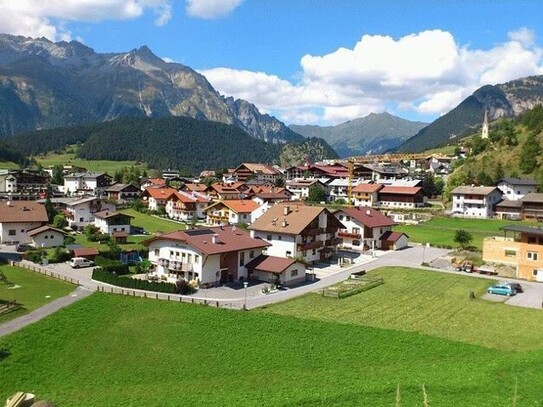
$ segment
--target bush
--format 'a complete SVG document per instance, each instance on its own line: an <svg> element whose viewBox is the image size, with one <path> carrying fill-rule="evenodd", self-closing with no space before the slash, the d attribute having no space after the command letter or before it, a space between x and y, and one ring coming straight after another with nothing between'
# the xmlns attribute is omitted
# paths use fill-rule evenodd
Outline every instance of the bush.
<svg viewBox="0 0 543 407"><path fill-rule="evenodd" d="M37 250L31 250L26 252L23 256L25 259L31 262L38 264L40 264L42 260L42 258L45 254L45 252Z"/></svg>
<svg viewBox="0 0 543 407"><path fill-rule="evenodd" d="M123 275L130 274L130 271L128 265L121 262L117 260L113 260L102 256L96 256L95 261L96 265L100 266L104 271L118 275Z"/></svg>
<svg viewBox="0 0 543 407"><path fill-rule="evenodd" d="M196 291L195 287L185 280L178 280L176 283L177 292L182 295L188 295L192 294Z"/></svg>
<svg viewBox="0 0 543 407"><path fill-rule="evenodd" d="M176 284L164 282L152 282L144 280L121 277L116 274L111 273L101 268L94 268L91 279L120 287L143 290L174 294L178 292L177 289Z"/></svg>
<svg viewBox="0 0 543 407"><path fill-rule="evenodd" d="M50 257L49 259L50 263L61 263L70 260L71 256L69 252L64 249L60 247L56 247L53 253Z"/></svg>

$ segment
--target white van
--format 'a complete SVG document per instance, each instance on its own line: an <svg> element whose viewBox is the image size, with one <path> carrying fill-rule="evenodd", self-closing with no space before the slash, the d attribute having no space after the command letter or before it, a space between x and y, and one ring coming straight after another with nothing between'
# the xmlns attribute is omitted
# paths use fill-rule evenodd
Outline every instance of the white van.
<svg viewBox="0 0 543 407"><path fill-rule="evenodd" d="M81 257L75 257L70 260L69 265L73 268L89 267L94 266L94 262L85 258Z"/></svg>

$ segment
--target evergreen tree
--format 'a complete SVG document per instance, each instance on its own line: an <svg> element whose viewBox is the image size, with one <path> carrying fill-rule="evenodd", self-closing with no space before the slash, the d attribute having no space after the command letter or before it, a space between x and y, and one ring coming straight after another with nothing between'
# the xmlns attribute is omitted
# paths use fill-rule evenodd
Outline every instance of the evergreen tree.
<svg viewBox="0 0 543 407"><path fill-rule="evenodd" d="M519 168L524 174L533 172L537 165L537 158L541 151L541 147L535 135L531 134L526 140L521 150Z"/></svg>
<svg viewBox="0 0 543 407"><path fill-rule="evenodd" d="M495 167L494 177L496 181L502 179L505 175L503 167L501 161L497 161L496 168Z"/></svg>
<svg viewBox="0 0 543 407"><path fill-rule="evenodd" d="M323 188L317 185L314 185L309 188L307 201L312 202L324 202L326 199L326 193Z"/></svg>

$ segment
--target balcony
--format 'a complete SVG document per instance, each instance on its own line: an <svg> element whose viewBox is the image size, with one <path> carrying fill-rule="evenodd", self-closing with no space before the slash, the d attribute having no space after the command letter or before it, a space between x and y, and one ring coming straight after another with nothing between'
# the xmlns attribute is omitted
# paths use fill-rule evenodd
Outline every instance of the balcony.
<svg viewBox="0 0 543 407"><path fill-rule="evenodd" d="M464 199L464 204L470 204L485 205L485 200L483 199Z"/></svg>
<svg viewBox="0 0 543 407"><path fill-rule="evenodd" d="M329 239L325 241L325 246L335 246L340 244L344 241L342 239L338 238L332 238L334 239Z"/></svg>
<svg viewBox="0 0 543 407"><path fill-rule="evenodd" d="M302 251L316 249L322 247L323 247L323 245L322 241L317 241L313 242L310 242L298 244L298 249Z"/></svg>
<svg viewBox="0 0 543 407"><path fill-rule="evenodd" d="M357 233L343 232L338 232L338 237L342 238L359 239L361 238L361 234Z"/></svg>
<svg viewBox="0 0 543 407"><path fill-rule="evenodd" d="M304 236L314 236L318 235L322 233L322 230L319 228L310 228L312 229L307 229L302 232L301 235Z"/></svg>
<svg viewBox="0 0 543 407"><path fill-rule="evenodd" d="M168 268L170 270L174 272L184 271L183 272L193 271L193 264L191 263L187 263L179 261L171 260L173 261L169 261Z"/></svg>

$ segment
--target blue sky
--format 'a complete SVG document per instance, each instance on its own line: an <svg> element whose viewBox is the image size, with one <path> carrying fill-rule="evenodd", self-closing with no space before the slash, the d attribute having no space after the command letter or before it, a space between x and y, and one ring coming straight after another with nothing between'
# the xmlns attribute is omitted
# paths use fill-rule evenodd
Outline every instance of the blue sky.
<svg viewBox="0 0 543 407"><path fill-rule="evenodd" d="M160 57L190 66L205 75L220 93L246 99L288 123L334 124L375 112L387 111L408 119L430 121L449 110L479 87L488 83L498 83L532 74L543 74L542 51L539 33L543 12L543 1L435 1L265 0L0 0L0 32L33 36L46 36L52 40L77 39L99 52L123 52L146 44Z"/></svg>

